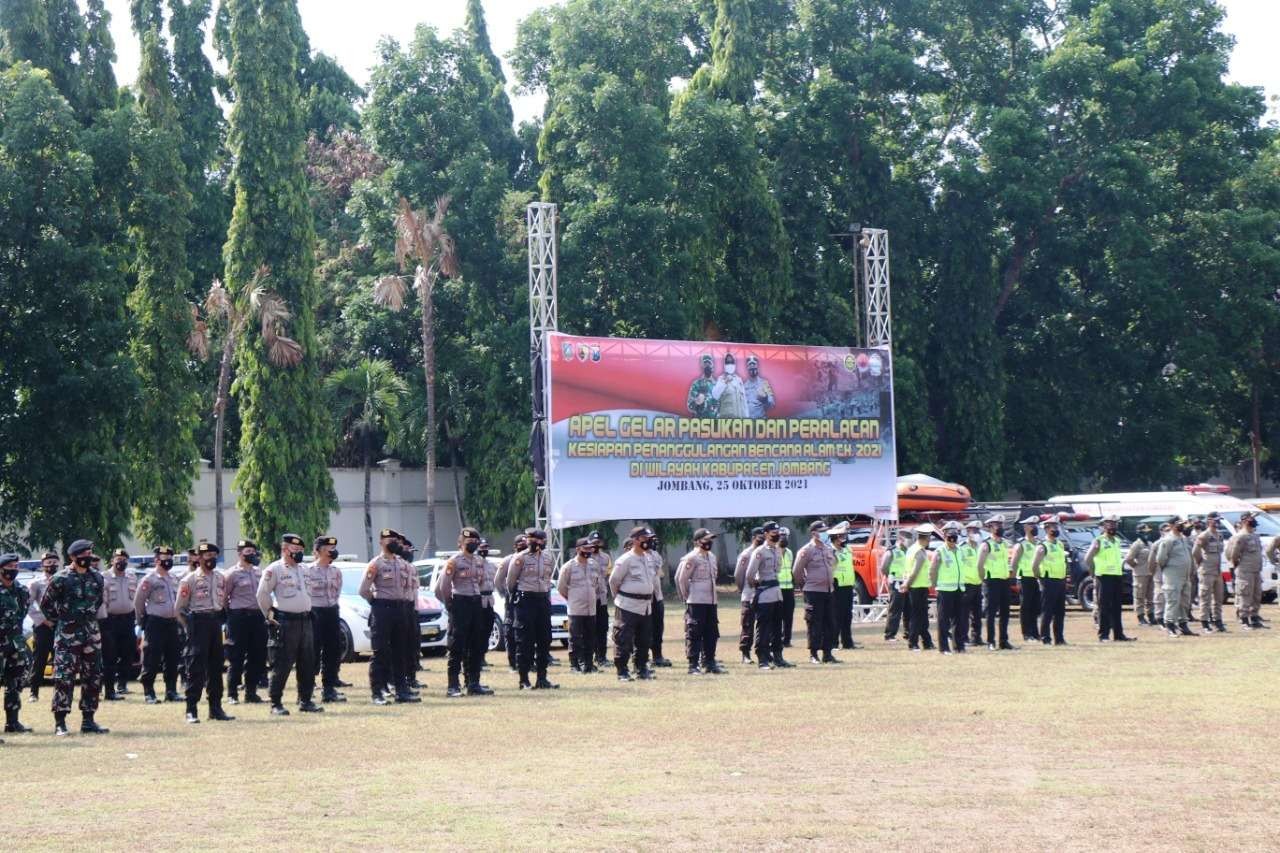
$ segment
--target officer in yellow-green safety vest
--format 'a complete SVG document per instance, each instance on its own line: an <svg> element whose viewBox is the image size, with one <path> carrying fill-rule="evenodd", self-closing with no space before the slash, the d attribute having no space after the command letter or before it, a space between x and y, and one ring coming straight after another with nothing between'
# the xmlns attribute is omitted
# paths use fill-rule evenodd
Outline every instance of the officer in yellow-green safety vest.
<svg viewBox="0 0 1280 853"><path fill-rule="evenodd" d="M978 561L978 572L983 579L988 649L1012 650L1016 648L1009 641L1008 636L1011 596L1011 572L1009 546L1003 535L1004 518L999 515L991 515L984 522L989 538L979 546ZM998 641L996 630L997 619L999 631Z"/></svg>
<svg viewBox="0 0 1280 853"><path fill-rule="evenodd" d="M890 599L884 637L885 642L897 642L897 633L901 624L904 639L908 638L909 627L908 608L908 596L905 583L907 572L907 552L913 541L911 530L901 527L897 533L897 541L894 547L886 549L881 555L878 567L879 575L889 590Z"/></svg>
<svg viewBox="0 0 1280 853"><path fill-rule="evenodd" d="M944 545L932 554L931 579L936 591L938 620L938 644L940 652L945 655L951 655L950 639L954 639L955 653L965 653L965 630L963 569L958 544L962 527L957 521L948 521L943 527Z"/></svg>
<svg viewBox="0 0 1280 853"><path fill-rule="evenodd" d="M981 522L974 518L964 525L964 537L958 549L960 555L964 588L963 605L964 611L961 621L961 627L968 630L968 644L982 645L982 580L978 568L978 552L982 542L981 532L982 528Z"/></svg>
<svg viewBox="0 0 1280 853"><path fill-rule="evenodd" d="M1046 539L1037 547L1033 563L1033 571L1039 575L1041 590L1041 614L1039 632L1042 644L1049 645L1051 636L1054 645L1066 645L1064 634L1066 581L1067 573L1067 555L1064 544L1059 538L1060 522L1055 516L1044 521Z"/></svg>
<svg viewBox="0 0 1280 853"><path fill-rule="evenodd" d="M1011 564L1016 574L1020 592L1020 619L1023 642L1041 640L1038 624L1041 611L1041 594L1038 569L1033 568L1034 556L1039 544L1036 537L1040 519L1035 515L1029 515L1019 522L1023 529L1023 539L1013 546L1010 558Z"/></svg>
<svg viewBox="0 0 1280 853"><path fill-rule="evenodd" d="M932 524L926 523L914 528L915 541L906 554L906 586L909 597L909 630L908 643L911 651L934 648L928 629L928 618L929 590L931 583L930 555L929 546L936 529Z"/></svg>
<svg viewBox="0 0 1280 853"><path fill-rule="evenodd" d="M1125 556L1122 543L1117 534L1119 519L1117 515L1108 515L1102 519L1103 534L1094 540L1083 559L1084 567L1095 579L1095 601L1099 616L1098 627L1098 637L1101 642L1115 641L1126 642L1136 639L1125 636L1122 624L1123 567Z"/></svg>
<svg viewBox="0 0 1280 853"><path fill-rule="evenodd" d="M847 521L830 528L831 543L835 554L835 564L833 572L833 599L835 614L836 631L841 649L853 649L857 647L852 635L852 612L855 590L855 576L852 551L845 545L849 529Z"/></svg>
<svg viewBox="0 0 1280 853"><path fill-rule="evenodd" d="M793 575L794 554L789 548L790 529L784 526L780 529L781 535L779 544L781 551L781 560L777 575L782 596L782 611L781 616L782 638L783 648L791 646L792 629L795 605L795 597Z"/></svg>

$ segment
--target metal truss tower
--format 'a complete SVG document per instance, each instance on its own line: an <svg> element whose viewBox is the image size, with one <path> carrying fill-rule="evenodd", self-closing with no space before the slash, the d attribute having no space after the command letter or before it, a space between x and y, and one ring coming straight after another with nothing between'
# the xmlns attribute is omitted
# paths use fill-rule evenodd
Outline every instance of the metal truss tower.
<svg viewBox="0 0 1280 853"><path fill-rule="evenodd" d="M891 335L890 284L888 241L888 230L863 227L859 241L862 258L862 279L865 289L865 339L867 347L890 346L892 341ZM855 293L855 308L857 303Z"/></svg>
<svg viewBox="0 0 1280 853"><path fill-rule="evenodd" d="M549 526L551 442L548 402L549 389L546 340L547 334L558 331L557 282L558 255L557 244L557 207L554 203L532 202L527 206L530 354L533 402L531 443L541 443L531 448L536 458L540 453L542 464L541 477L535 469L535 526L546 531L548 536L547 551L558 561L561 555L561 532Z"/></svg>

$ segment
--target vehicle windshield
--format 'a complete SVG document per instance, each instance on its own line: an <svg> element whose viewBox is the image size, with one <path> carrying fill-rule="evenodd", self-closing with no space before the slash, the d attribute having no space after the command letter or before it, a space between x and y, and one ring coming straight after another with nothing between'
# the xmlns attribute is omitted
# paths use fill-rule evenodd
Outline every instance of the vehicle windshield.
<svg viewBox="0 0 1280 853"><path fill-rule="evenodd" d="M1257 523L1257 533L1263 537L1268 537L1280 535L1280 524L1275 517L1265 513L1259 513L1255 516ZM1243 511L1239 512L1226 512L1221 514L1234 528L1239 529L1241 515Z"/></svg>

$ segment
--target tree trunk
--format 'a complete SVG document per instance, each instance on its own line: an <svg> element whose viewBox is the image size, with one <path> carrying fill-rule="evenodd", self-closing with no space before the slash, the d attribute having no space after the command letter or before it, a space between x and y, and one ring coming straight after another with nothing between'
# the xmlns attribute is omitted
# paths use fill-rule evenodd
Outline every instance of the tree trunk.
<svg viewBox="0 0 1280 853"><path fill-rule="evenodd" d="M1252 460L1252 470L1254 493L1255 498L1261 498L1260 471L1261 443L1261 429L1260 398L1256 381L1252 387L1251 438Z"/></svg>
<svg viewBox="0 0 1280 853"><path fill-rule="evenodd" d="M463 499L459 469L458 443L455 437L447 419L444 423L444 429L450 452L450 459L457 519L460 530L466 526L465 514L463 504Z"/></svg>
<svg viewBox="0 0 1280 853"><path fill-rule="evenodd" d="M214 449L215 531L215 543L221 552L224 548L224 517L223 478L223 444L225 413L228 401L229 380L235 341L235 322L229 322L220 363L219 376L214 408L215 424Z"/></svg>
<svg viewBox="0 0 1280 853"><path fill-rule="evenodd" d="M363 443L364 447L363 460L364 490L363 503L367 553L369 560L374 556L371 511L371 458L369 437L366 433Z"/></svg>
<svg viewBox="0 0 1280 853"><path fill-rule="evenodd" d="M422 327L423 361L426 389L425 482L426 486L427 520L427 537L425 547L425 557L436 557L435 495L436 449L435 399L433 287L436 273L429 269L424 276L420 297L422 302Z"/></svg>

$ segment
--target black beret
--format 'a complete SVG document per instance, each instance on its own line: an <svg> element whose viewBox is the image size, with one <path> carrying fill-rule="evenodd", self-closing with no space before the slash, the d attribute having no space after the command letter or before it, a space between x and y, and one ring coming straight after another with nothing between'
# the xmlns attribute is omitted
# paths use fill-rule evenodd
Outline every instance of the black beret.
<svg viewBox="0 0 1280 853"><path fill-rule="evenodd" d="M73 542L68 549L69 555L75 555L92 550L94 544L90 541L85 539L78 539Z"/></svg>
<svg viewBox="0 0 1280 853"><path fill-rule="evenodd" d="M198 555L211 554L219 554L220 550L216 544L205 541L201 541L197 546L196 550Z"/></svg>
<svg viewBox="0 0 1280 853"><path fill-rule="evenodd" d="M318 536L313 543L315 547L325 546L332 547L336 547L338 543L337 538L332 536Z"/></svg>
<svg viewBox="0 0 1280 853"><path fill-rule="evenodd" d="M304 544L302 539L295 534L287 533L281 537L281 542L284 544L289 544L301 546Z"/></svg>
<svg viewBox="0 0 1280 853"><path fill-rule="evenodd" d="M58 561L59 555L53 551L45 551L41 558L43 560L53 559Z"/></svg>
<svg viewBox="0 0 1280 853"><path fill-rule="evenodd" d="M777 522L773 521L769 521L764 524L762 528L763 532L771 532L779 530L780 526Z"/></svg>
<svg viewBox="0 0 1280 853"><path fill-rule="evenodd" d="M168 546L158 546L153 549L154 555L160 557L170 557L174 556L174 550Z"/></svg>
<svg viewBox="0 0 1280 853"><path fill-rule="evenodd" d="M577 539L575 543L576 548L586 547L593 544L589 537L582 537Z"/></svg>
<svg viewBox="0 0 1280 853"><path fill-rule="evenodd" d="M389 537L402 538L400 533L390 528L383 528L378 536L381 538L385 538Z"/></svg>
<svg viewBox="0 0 1280 853"><path fill-rule="evenodd" d="M692 540L695 542L708 538L715 538L717 534L712 533L708 528L698 528L693 534Z"/></svg>
<svg viewBox="0 0 1280 853"><path fill-rule="evenodd" d="M460 537L463 538L472 538L470 537L479 538L480 536L479 531L473 527L464 527L460 532Z"/></svg>
<svg viewBox="0 0 1280 853"><path fill-rule="evenodd" d="M241 550L248 548L258 549L258 545L253 541L249 539L240 539L236 546L237 550Z"/></svg>
<svg viewBox="0 0 1280 853"><path fill-rule="evenodd" d="M628 537L633 540L646 539L655 535L653 531L648 526L642 525L638 525L631 530Z"/></svg>
<svg viewBox="0 0 1280 853"><path fill-rule="evenodd" d="M752 536L763 535L765 531L762 527L756 527L752 529L750 535Z"/></svg>
<svg viewBox="0 0 1280 853"><path fill-rule="evenodd" d="M811 523L808 528L810 533L819 533L827 531L829 529L825 520L820 519Z"/></svg>
<svg viewBox="0 0 1280 853"><path fill-rule="evenodd" d="M123 557L127 558L130 556L127 551L123 548L118 548L113 550L112 557Z"/></svg>
<svg viewBox="0 0 1280 853"><path fill-rule="evenodd" d="M6 566L12 563L17 563L20 559L20 555L16 553L5 553L0 555L0 566Z"/></svg>

